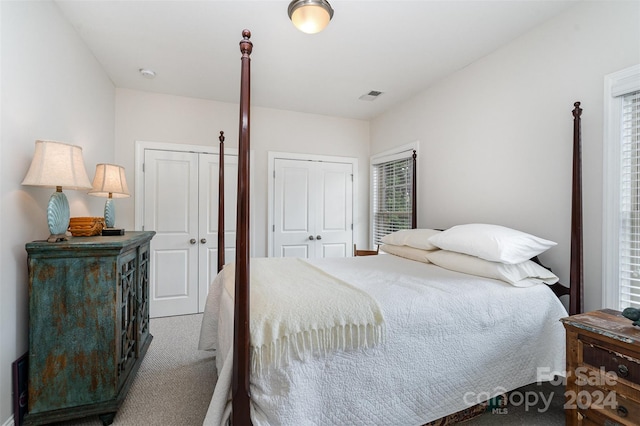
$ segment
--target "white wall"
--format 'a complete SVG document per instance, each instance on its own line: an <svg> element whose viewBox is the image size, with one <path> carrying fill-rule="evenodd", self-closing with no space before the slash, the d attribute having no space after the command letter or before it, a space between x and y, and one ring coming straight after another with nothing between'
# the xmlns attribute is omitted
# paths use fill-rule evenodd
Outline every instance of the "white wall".
<svg viewBox="0 0 640 426"><path fill-rule="evenodd" d="M0 3L1 13L1 52L2 60L1 85L2 101L0 156L0 197L2 214L0 272L0 424L6 424L12 415L11 363L27 350L28 301L27 296L27 258L24 246L29 241L47 238L49 234L46 221L46 206L53 189L20 186L32 158L35 139L54 139L82 146L88 175L92 180L96 162L113 162L114 116L115 89L113 85L92 55L63 18L57 7L51 1L2 1ZM79 191L65 191L70 203L71 216L101 215L104 199L89 196Z"/></svg>
<svg viewBox="0 0 640 426"><path fill-rule="evenodd" d="M267 256L267 152L273 151L356 157L359 163L359 191L358 215L355 219L356 243L363 246L368 243L368 196L369 124L365 121L339 118L256 107L251 107L250 145L254 153L253 171L255 178L252 189L255 233L255 256ZM116 162L125 167L130 190L133 191L135 141L160 142L213 146L217 147L220 130L225 132L225 147L238 149L239 107L233 104L123 89L116 89ZM133 197L117 200L118 223L126 229L134 229L134 207Z"/></svg>
<svg viewBox="0 0 640 426"><path fill-rule="evenodd" d="M640 62L640 1L628 2L582 2L490 55L472 64L373 121L371 125L371 153L381 152L393 145L420 140L419 177L419 227L443 228L462 223L483 222L503 224L556 241L558 245L540 257L567 283L569 279L571 159L572 147L572 110L574 101L582 101L584 221L585 310L601 308L601 280L603 97L604 75Z"/></svg>

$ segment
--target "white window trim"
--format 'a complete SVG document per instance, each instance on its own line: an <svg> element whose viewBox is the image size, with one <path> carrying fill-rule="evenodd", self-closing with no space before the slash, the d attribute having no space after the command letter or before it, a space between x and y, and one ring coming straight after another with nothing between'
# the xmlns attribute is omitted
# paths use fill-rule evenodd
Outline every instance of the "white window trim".
<svg viewBox="0 0 640 426"><path fill-rule="evenodd" d="M415 150L418 159L419 157L418 147L419 145L419 141L415 141L381 152L370 157L369 192L369 240L371 245L375 239L373 233L374 214L373 207L373 200L374 196L373 191L373 183L374 165L400 158L410 157ZM419 176L419 172L417 166L415 171L417 183Z"/></svg>
<svg viewBox="0 0 640 426"><path fill-rule="evenodd" d="M603 263L602 292L603 308L620 309L619 288L619 231L620 225L619 221L620 193L619 186L620 164L620 120L623 94L640 90L640 64L605 76L604 83L603 157L603 237Z"/></svg>

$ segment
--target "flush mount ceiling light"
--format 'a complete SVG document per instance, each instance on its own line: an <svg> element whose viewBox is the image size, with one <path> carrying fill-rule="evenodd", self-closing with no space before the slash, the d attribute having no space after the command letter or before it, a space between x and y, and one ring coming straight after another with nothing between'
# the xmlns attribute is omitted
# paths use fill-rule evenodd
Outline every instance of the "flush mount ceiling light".
<svg viewBox="0 0 640 426"><path fill-rule="evenodd" d="M144 68L139 69L140 74L145 78L150 79L151 79L155 78L156 74L153 70Z"/></svg>
<svg viewBox="0 0 640 426"><path fill-rule="evenodd" d="M310 34L318 33L324 29L332 18L334 11L328 1L324 0L292 0L288 7L288 16L296 27L303 32Z"/></svg>

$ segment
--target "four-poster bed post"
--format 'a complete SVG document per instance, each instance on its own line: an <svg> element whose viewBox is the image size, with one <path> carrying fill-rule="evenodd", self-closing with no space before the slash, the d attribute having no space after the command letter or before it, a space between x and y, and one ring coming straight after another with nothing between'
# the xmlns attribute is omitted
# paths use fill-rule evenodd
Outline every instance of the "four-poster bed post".
<svg viewBox="0 0 640 426"><path fill-rule="evenodd" d="M245 29L242 33L243 39L240 43L241 61L240 132L238 154L238 179L236 253L234 316L234 330L231 425L250 425L250 363L249 302L250 264L249 241L249 182L250 170L249 166L250 140L249 136L250 96L250 55L252 51L251 32ZM569 288L556 284L550 286L556 295L570 295L569 312L572 316L583 311L582 293L583 277L582 252L582 197L581 174L581 115L580 102L574 103L572 211L571 240L571 271ZM224 183L223 132L220 132L220 158L219 193L221 198L218 227L218 271L224 264ZM413 155L413 178L412 207L413 215L412 228L417 228L416 167L416 151Z"/></svg>
<svg viewBox="0 0 640 426"><path fill-rule="evenodd" d="M580 102L575 102L572 112L574 118L573 135L572 187L571 228L570 280L568 288L558 283L549 286L558 297L565 295L569 295L569 315L575 315L583 312L583 240L582 217L582 177L581 154L581 113Z"/></svg>
<svg viewBox="0 0 640 426"><path fill-rule="evenodd" d="M412 165L413 169L412 174L412 221L411 228L416 230L417 226L417 154L416 150L413 150L412 159Z"/></svg>
<svg viewBox="0 0 640 426"><path fill-rule="evenodd" d="M250 372L249 291L250 274L249 229L250 220L249 215L249 186L250 166L249 162L250 146L250 55L252 51L251 33L246 28L242 33L243 39L240 43L241 56L241 78L238 162L237 209L235 269L234 341L233 360L232 395L232 407L231 422L235 425L250 425L250 395L249 378Z"/></svg>
<svg viewBox="0 0 640 426"><path fill-rule="evenodd" d="M571 234L570 289L571 291L569 305L570 307L569 312L571 315L578 314L583 312L583 297L582 293L583 281L583 255L582 202L582 181L581 148L581 113L580 102L575 102L573 113L574 120L573 137L573 164L572 187L572 207Z"/></svg>
<svg viewBox="0 0 640 426"><path fill-rule="evenodd" d="M217 272L219 273L222 269L225 263L225 229L224 214L225 210L224 205L224 141L225 139L223 131L220 131L219 142L219 178L218 193L219 197L218 218L218 252Z"/></svg>

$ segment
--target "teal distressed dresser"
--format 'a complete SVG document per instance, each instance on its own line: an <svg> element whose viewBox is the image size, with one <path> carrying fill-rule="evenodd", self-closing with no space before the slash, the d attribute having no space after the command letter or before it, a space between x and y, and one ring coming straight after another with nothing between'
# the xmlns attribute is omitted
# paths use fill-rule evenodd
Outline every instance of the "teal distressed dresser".
<svg viewBox="0 0 640 426"><path fill-rule="evenodd" d="M155 232L128 232L122 236L73 237L68 241L53 243L38 240L27 244L29 276L29 336L28 411L25 417L25 424L46 424L74 418L98 415L105 426L111 424L132 383L152 339L149 328L149 282L150 242Z"/></svg>

